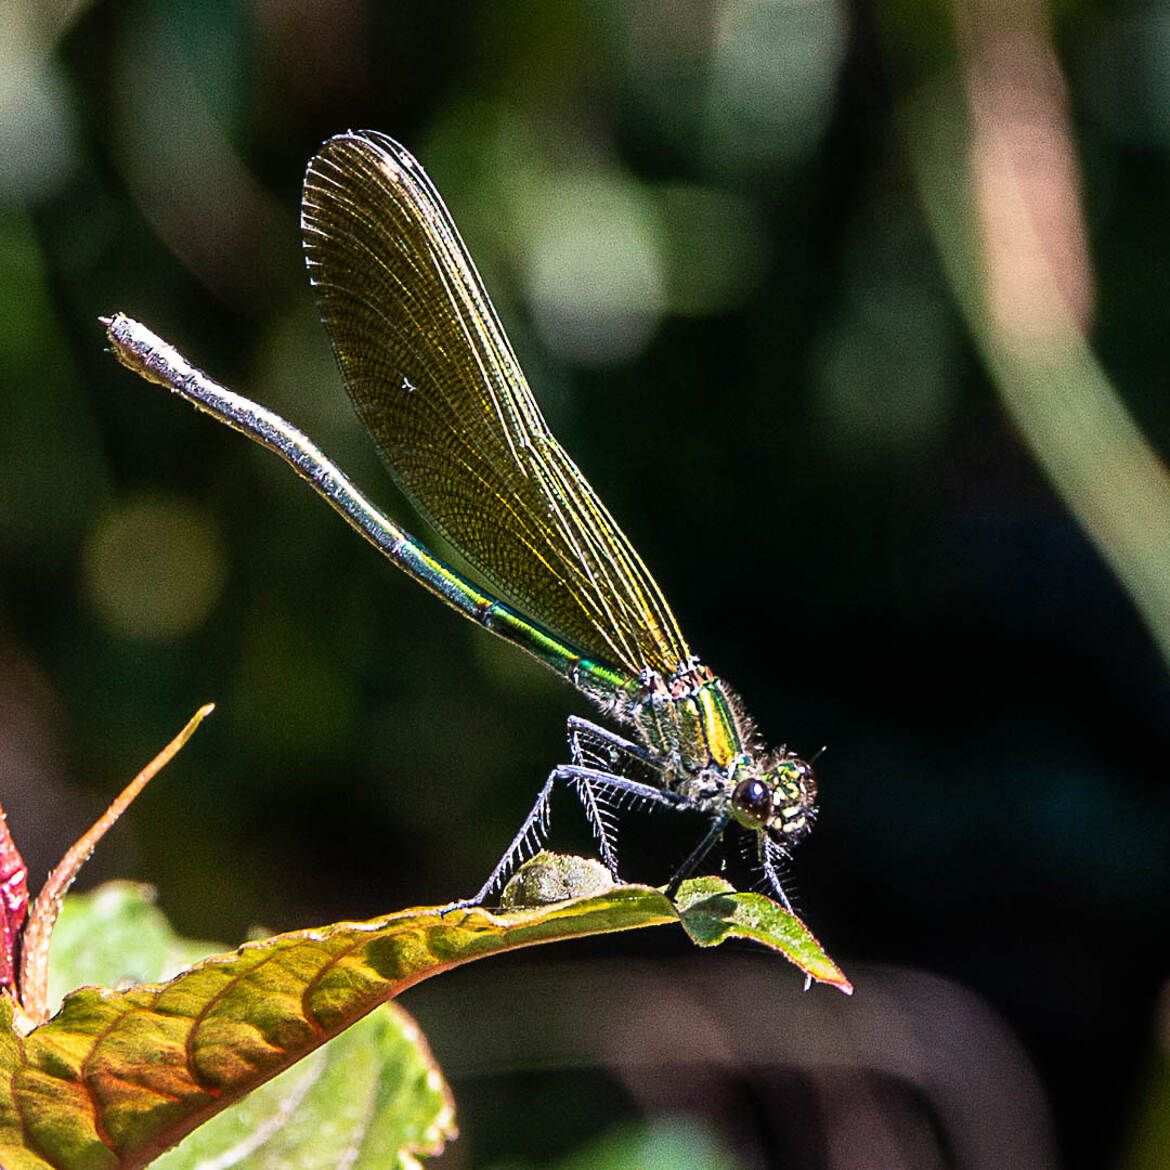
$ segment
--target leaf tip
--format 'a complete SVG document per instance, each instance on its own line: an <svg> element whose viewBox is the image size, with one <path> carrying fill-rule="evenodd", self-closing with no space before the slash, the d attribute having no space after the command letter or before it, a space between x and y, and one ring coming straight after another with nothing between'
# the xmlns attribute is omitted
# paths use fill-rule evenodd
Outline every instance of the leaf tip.
<svg viewBox="0 0 1170 1170"><path fill-rule="evenodd" d="M819 982L835 988L847 996L852 996L854 991L852 983L838 968L832 975L816 976L806 972L805 991L809 990L813 982Z"/></svg>

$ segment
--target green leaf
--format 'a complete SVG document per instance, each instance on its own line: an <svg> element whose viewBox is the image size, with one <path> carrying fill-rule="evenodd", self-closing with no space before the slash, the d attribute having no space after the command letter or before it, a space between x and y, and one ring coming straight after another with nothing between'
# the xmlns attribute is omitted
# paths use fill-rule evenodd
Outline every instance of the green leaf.
<svg viewBox="0 0 1170 1170"><path fill-rule="evenodd" d="M162 1170L187 1170L221 1158L236 1170L256 1170L274 1165L295 1165L300 1170L337 1166L345 1154L353 1167L417 1166L414 1153L436 1153L454 1132L451 1097L412 1018L394 1004L385 1005L303 1061L210 1120L152 1164ZM210 954L227 949L219 944L191 941L178 936L155 905L150 887L112 881L90 895L67 898L52 941L49 1001L57 1005L65 991L86 982L114 986L165 980Z"/></svg>
<svg viewBox="0 0 1170 1170"><path fill-rule="evenodd" d="M418 1166L416 1155L441 1153L446 1140L456 1135L451 1095L411 1016L392 1002L373 1012L324 1047L200 1127L151 1165L159 1170L198 1170L211 1164L230 1165L235 1170L264 1170L286 1166L304 1170L328 1170L345 1164L357 1170L407 1170Z"/></svg>
<svg viewBox="0 0 1170 1170"><path fill-rule="evenodd" d="M139 983L164 981L209 955L229 949L224 944L185 939L174 932L164 914L154 905L154 892L151 886L114 880L87 894L66 897L52 937L49 970L49 1003L56 1012L66 992L87 984L117 988Z"/></svg>
<svg viewBox="0 0 1170 1170"><path fill-rule="evenodd" d="M721 879L705 878L684 884L679 894L679 907L682 924L693 941L700 946L716 946L730 938L750 939L782 953L805 973L809 980L826 983L852 995L852 985L799 918L762 894L739 892Z"/></svg>
<svg viewBox="0 0 1170 1170"><path fill-rule="evenodd" d="M590 1141L581 1148L545 1166L544 1170L737 1170L740 1164L707 1126L691 1118L660 1117L621 1125ZM531 1166L505 1162L493 1170L532 1170Z"/></svg>
<svg viewBox="0 0 1170 1170"><path fill-rule="evenodd" d="M595 869L544 854L524 868L554 870L571 891L586 881L590 891L565 901L493 912L480 908L416 908L361 923L342 923L275 936L199 962L167 981L138 984L119 990L87 986L66 996L58 1015L23 1038L11 1030L11 1003L0 1000L0 1144L0 1164L7 1170L125 1170L143 1165L257 1087L285 1071L407 987L451 967L506 950L567 938L681 921L701 945L712 945L727 937L751 937L793 958L809 975L847 990L849 985L797 918L755 895L738 894L714 878L685 883L680 894L681 915L661 891L641 886L600 887ZM534 882L539 897L550 888L543 879ZM527 899L514 883L509 898ZM297 1089L276 1090L278 1102ZM365 1098L380 1100L381 1087Z"/></svg>
<svg viewBox="0 0 1170 1170"><path fill-rule="evenodd" d="M731 938L749 939L782 953L812 980L834 986L846 994L852 994L852 985L799 918L762 894L737 892L725 879L711 876L684 881L673 906L685 930L698 946L715 946ZM501 907L537 906L605 891L615 887L611 874L598 860L541 852L520 868L509 883L501 898Z"/></svg>
<svg viewBox="0 0 1170 1170"><path fill-rule="evenodd" d="M338 1165L343 1157L354 1167L417 1167L416 1154L437 1153L455 1132L450 1094L412 1018L396 1005L387 1004L294 1067L211 1119L154 1164L180 1170L223 1158L240 1170L283 1164L305 1169ZM117 881L65 902L52 943L49 991L55 1003L64 988L96 982L117 986L166 979L223 946L186 940L176 935L154 903L150 888ZM12 1157L11 1147L2 1146L0 1160L4 1167L57 1165L35 1157L29 1163ZM77 1165L120 1165L115 1161L84 1158Z"/></svg>

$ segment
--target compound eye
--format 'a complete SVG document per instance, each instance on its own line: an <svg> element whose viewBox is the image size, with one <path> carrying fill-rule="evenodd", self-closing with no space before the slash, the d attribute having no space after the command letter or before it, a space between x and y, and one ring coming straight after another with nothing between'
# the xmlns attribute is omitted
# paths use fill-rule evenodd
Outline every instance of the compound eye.
<svg viewBox="0 0 1170 1170"><path fill-rule="evenodd" d="M753 829L758 829L764 826L772 816L772 800L768 786L757 777L749 777L739 782L732 795L732 803L735 815L740 824Z"/></svg>

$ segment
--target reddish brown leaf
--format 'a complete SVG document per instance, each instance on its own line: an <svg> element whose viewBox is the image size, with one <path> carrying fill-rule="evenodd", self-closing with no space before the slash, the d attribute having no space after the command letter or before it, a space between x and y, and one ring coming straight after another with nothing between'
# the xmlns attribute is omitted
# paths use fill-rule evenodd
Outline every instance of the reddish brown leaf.
<svg viewBox="0 0 1170 1170"><path fill-rule="evenodd" d="M717 920L723 937L749 935L785 951L817 978L848 986L839 971L795 918L784 916L785 939L771 939L767 921L735 922L746 906L756 915L754 896L712 892L701 882L681 891L681 912L659 891L639 886L620 886L564 902L507 911L415 909L363 923L344 923L277 936L201 962L165 984L145 984L118 991L86 987L66 997L60 1013L22 1039L11 1029L11 1003L0 1001L0 1076L9 1091L0 1094L0 1163L8 1170L122 1170L142 1166L208 1118L318 1047L380 1004L416 982L454 966L501 951L576 936L677 922L701 915L705 944L715 941Z"/></svg>

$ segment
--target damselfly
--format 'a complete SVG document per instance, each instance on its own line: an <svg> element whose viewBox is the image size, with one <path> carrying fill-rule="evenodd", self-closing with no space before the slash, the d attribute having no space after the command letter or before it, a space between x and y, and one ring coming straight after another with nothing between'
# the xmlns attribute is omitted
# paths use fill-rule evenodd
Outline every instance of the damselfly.
<svg viewBox="0 0 1170 1170"><path fill-rule="evenodd" d="M419 512L469 562L483 587L444 563L372 505L307 436L270 411L217 385L146 328L120 314L104 322L120 361L279 454L363 535L406 573L477 624L534 655L569 681L625 734L577 717L568 719L569 762L551 770L527 819L470 905L486 900L547 831L550 794L560 784L578 794L606 865L617 877L616 810L631 801L700 812L710 821L704 836L676 870L667 888L672 895L733 824L754 834L753 857L771 893L788 907L778 868L815 819L816 782L810 765L785 748L764 750L735 693L692 654L663 595L635 549L547 426L452 218L421 166L403 147L379 132L350 132L330 139L308 165L301 222L309 273L321 315L351 398L401 490Z"/></svg>

